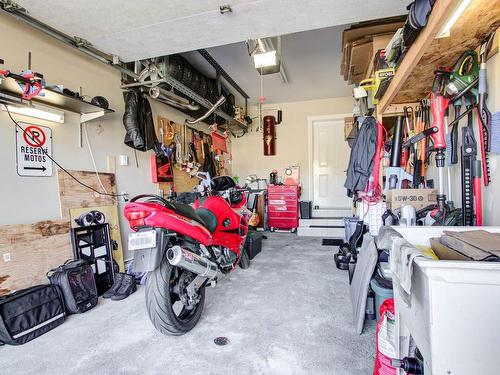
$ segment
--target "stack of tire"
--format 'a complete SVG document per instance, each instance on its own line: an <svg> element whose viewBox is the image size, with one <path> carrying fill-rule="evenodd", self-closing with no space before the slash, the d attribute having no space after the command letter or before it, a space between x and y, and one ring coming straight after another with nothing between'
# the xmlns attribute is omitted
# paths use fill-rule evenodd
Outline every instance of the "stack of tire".
<svg viewBox="0 0 500 375"><path fill-rule="evenodd" d="M214 79L206 77L196 69L184 58L178 54L168 56L168 74L175 79L193 91L213 104L218 100L221 94L226 97L226 102L222 105L220 109L231 117L235 116L235 97L224 85L220 84ZM206 112L207 108L202 107L197 111L184 111L194 117L198 117L202 115ZM215 121L219 124L223 124L227 121L219 116L215 116ZM184 94L177 92L175 93L187 98ZM206 119L211 123L211 119Z"/></svg>

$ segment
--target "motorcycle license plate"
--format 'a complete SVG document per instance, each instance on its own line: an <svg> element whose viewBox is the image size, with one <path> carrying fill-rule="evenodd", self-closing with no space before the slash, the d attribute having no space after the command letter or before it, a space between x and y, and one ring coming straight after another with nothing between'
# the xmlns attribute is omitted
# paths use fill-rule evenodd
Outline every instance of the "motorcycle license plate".
<svg viewBox="0 0 500 375"><path fill-rule="evenodd" d="M156 230L151 230L149 231L145 231L133 233L129 233L128 246L129 250L138 250L143 249L152 248L156 247Z"/></svg>

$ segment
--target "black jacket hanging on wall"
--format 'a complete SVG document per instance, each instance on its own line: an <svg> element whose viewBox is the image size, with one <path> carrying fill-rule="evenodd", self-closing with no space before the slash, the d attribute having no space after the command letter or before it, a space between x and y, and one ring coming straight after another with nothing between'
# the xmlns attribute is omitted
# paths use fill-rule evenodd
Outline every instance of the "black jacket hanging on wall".
<svg viewBox="0 0 500 375"><path fill-rule="evenodd" d="M363 191L365 190L371 174L373 170L374 161L374 157L376 149L377 133L377 123L375 118L371 116L365 118L359 130L357 137L351 150L350 158L347 173L347 177L344 186L347 190L347 195L351 198L356 191Z"/></svg>
<svg viewBox="0 0 500 375"><path fill-rule="evenodd" d="M158 143L155 131L151 108L148 100L142 93L136 90L132 90L124 93L125 107L125 112L123 118L123 122L126 132L124 143L129 146L140 151L146 151L154 148L156 150Z"/></svg>

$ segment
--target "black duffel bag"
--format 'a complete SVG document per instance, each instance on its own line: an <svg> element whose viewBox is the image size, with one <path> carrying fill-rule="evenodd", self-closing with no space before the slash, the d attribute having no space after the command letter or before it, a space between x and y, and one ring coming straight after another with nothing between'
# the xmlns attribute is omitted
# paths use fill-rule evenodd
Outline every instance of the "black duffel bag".
<svg viewBox="0 0 500 375"><path fill-rule="evenodd" d="M51 284L56 285L61 289L66 307L67 314L76 314L85 312L97 305L98 299L98 294L93 271L90 265L84 260L68 260L62 265L48 272L47 276Z"/></svg>
<svg viewBox="0 0 500 375"><path fill-rule="evenodd" d="M12 345L20 345L30 341L63 323L65 318L65 309L62 294L58 287L54 285L41 285L18 291L2 297L0 297L0 343Z"/></svg>

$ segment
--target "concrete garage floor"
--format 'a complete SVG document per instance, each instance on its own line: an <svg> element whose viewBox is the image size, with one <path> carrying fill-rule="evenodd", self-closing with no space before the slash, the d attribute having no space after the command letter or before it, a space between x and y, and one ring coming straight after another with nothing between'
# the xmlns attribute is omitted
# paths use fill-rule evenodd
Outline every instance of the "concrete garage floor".
<svg viewBox="0 0 500 375"><path fill-rule="evenodd" d="M208 288L205 309L196 329L181 337L164 336L153 328L146 313L143 288L124 301L116 302L100 299L97 307L82 315L70 316L64 324L43 336L23 346L0 346L0 374L58 374L62 375L83 374L170 374L273 374L332 374L372 374L375 348L375 322L370 322L361 336L354 334L346 271L336 269L333 258L333 247L321 246L321 239L300 237L290 234L267 234L269 239L264 241L263 252L252 261L251 269L237 269L228 280L222 282L214 289ZM230 338L230 345L223 347L216 346L213 340L217 335Z"/></svg>

